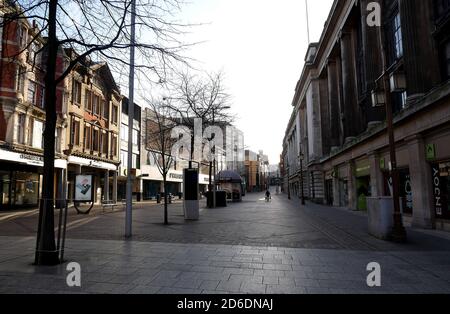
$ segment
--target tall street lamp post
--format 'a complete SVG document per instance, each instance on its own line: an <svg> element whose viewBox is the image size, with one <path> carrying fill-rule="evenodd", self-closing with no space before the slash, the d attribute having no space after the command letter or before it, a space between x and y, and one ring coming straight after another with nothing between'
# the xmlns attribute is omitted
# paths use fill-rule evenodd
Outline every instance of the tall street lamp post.
<svg viewBox="0 0 450 314"><path fill-rule="evenodd" d="M135 64L134 66L135 58L135 45L136 37L135 33L136 23L135 24L136 16L136 0L133 0L131 4L131 25L130 44L130 63L129 80L128 115L128 155L127 172L126 195L126 215L125 237L129 239L132 235L132 200L133 180L131 171L133 164L132 165L133 155L133 132L134 110L134 94Z"/></svg>
<svg viewBox="0 0 450 314"><path fill-rule="evenodd" d="M291 200L290 185L290 169L288 166L287 171L287 185L288 195L288 199Z"/></svg>
<svg viewBox="0 0 450 314"><path fill-rule="evenodd" d="M304 187L303 167L303 164L304 156L302 152L299 154L300 172L300 176L301 194L301 204L304 205L305 205Z"/></svg>
<svg viewBox="0 0 450 314"><path fill-rule="evenodd" d="M406 242L407 237L405 229L403 225L402 214L400 209L399 190L399 175L397 165L395 142L394 124L393 120L392 101L389 71L387 67L387 59L383 36L385 33L384 25L382 24L379 29L379 37L382 61L382 66L383 72L379 79L383 81L384 95L378 91L373 91L372 98L375 105L382 103L383 101L378 98L384 98L386 112L387 128L389 141L390 161L390 166L393 190L392 188L394 207L394 216L393 214L394 224L391 233L391 240L395 242Z"/></svg>

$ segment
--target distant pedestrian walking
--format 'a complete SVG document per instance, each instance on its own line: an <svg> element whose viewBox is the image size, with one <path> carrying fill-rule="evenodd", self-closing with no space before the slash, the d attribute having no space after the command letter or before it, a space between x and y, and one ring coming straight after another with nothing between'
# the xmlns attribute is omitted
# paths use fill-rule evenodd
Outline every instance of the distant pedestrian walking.
<svg viewBox="0 0 450 314"><path fill-rule="evenodd" d="M266 202L270 202L271 200L271 194L269 190L267 190L265 195L267 196L265 198Z"/></svg>

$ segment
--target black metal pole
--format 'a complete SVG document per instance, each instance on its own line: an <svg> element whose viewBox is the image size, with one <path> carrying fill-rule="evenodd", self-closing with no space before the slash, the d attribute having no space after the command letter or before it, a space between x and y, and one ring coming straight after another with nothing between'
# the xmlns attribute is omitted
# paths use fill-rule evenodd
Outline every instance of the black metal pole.
<svg viewBox="0 0 450 314"><path fill-rule="evenodd" d="M394 225L391 234L391 240L395 242L405 242L407 237L405 227L404 229L400 206L399 195L399 177L397 164L394 127L392 105L392 99L390 91L390 86L389 77L387 71L387 58L385 48L383 41L384 25L382 24L380 28L380 32L379 36L381 53L382 54L383 70L383 83L385 98L386 117L387 123L387 129L389 141L389 147L391 167L391 173L393 189L394 215Z"/></svg>
<svg viewBox="0 0 450 314"><path fill-rule="evenodd" d="M287 175L287 183L288 195L288 199L291 200L290 185L290 175L289 170L288 168Z"/></svg>
<svg viewBox="0 0 450 314"><path fill-rule="evenodd" d="M300 158L300 171L301 189L301 204L304 205L305 205L304 187L303 169L303 160L304 159Z"/></svg>

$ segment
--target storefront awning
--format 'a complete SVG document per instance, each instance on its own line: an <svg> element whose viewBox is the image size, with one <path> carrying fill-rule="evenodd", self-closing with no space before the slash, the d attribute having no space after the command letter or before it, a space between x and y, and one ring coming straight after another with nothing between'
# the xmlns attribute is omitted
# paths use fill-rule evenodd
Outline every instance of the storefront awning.
<svg viewBox="0 0 450 314"><path fill-rule="evenodd" d="M28 165L40 167L44 167L44 161L42 156L30 155L30 154L14 152L0 149L0 161L4 161L15 162ZM62 169L67 169L67 161L62 159L55 159L55 168Z"/></svg>

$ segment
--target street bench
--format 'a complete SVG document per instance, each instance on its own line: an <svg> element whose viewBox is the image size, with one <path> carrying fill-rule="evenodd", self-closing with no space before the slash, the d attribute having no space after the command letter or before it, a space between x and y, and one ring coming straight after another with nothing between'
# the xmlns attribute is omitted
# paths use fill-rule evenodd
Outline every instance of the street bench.
<svg viewBox="0 0 450 314"><path fill-rule="evenodd" d="M114 207L117 206L117 203L113 201L102 201L102 205L103 211L104 212L106 208L110 208L112 212L113 210L114 212Z"/></svg>

